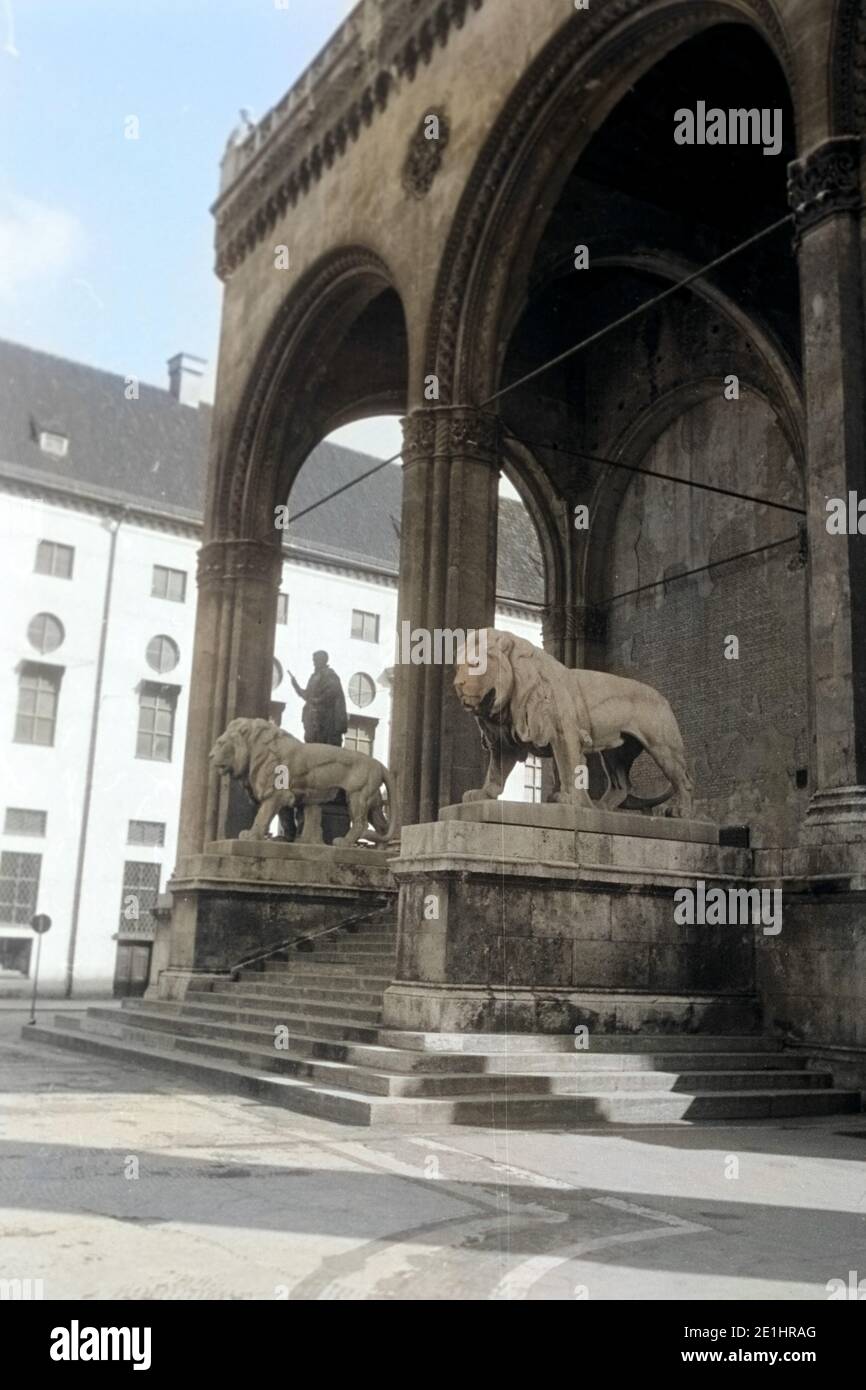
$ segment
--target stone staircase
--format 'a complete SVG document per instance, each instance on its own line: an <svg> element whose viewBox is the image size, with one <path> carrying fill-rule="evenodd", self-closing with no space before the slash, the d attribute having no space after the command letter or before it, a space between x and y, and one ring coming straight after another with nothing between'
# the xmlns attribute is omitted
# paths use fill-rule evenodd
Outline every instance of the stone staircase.
<svg viewBox="0 0 866 1390"><path fill-rule="evenodd" d="M860 1093L835 1090L830 1072L813 1068L804 1055L787 1053L759 1034L619 1033L591 1034L588 1051L576 1050L573 1035L441 1035L388 1031L381 1027L383 993L395 973L396 938L392 909L349 932L318 939L313 950L298 950L239 972L239 977L178 1001L134 999L117 1006L92 1006L85 1015L57 1014L52 1025L25 1025L24 1037L135 1063L314 1116L350 1124L428 1127L442 1125L577 1127L818 1115L860 1111ZM695 997L695 1015L713 1002Z"/></svg>

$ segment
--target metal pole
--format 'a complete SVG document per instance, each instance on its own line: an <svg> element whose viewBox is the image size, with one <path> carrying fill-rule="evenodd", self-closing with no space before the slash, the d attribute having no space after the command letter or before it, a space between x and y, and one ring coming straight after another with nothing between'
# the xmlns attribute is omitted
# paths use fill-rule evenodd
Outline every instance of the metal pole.
<svg viewBox="0 0 866 1390"><path fill-rule="evenodd" d="M31 1002L31 1015L28 1021L30 1025L36 1023L36 1016L35 1012L37 996L39 970L40 966L42 933L37 934L37 955L34 975L33 988Z"/></svg>

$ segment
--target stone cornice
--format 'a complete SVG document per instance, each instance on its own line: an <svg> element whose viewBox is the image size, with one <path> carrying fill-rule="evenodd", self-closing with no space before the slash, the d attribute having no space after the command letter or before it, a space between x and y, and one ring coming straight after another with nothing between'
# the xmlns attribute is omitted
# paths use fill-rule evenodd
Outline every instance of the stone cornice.
<svg viewBox="0 0 866 1390"><path fill-rule="evenodd" d="M468 14L481 8L485 0L362 0L314 61L284 97L240 143L228 147L223 163L223 186L213 209L216 220L217 275L227 278L278 221L323 176L385 108L393 91L403 80L412 82L420 66L429 64L437 47L445 47L452 29L462 27Z"/></svg>

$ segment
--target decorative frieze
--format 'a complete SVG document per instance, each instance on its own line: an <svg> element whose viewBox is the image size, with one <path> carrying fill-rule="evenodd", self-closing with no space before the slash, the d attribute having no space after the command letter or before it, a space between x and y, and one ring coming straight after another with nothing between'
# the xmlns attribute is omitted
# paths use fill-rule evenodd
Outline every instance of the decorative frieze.
<svg viewBox="0 0 866 1390"><path fill-rule="evenodd" d="M420 66L429 64L437 47L445 47L452 29L461 29L468 14L480 9L485 0L390 0L368 16L359 7L332 40L333 60L327 71L319 75L313 66L243 142L226 153L229 184L215 204L218 276L227 277L269 232L290 206L294 207L387 107L391 94L402 80L413 81ZM378 22L381 31L365 43L365 36Z"/></svg>

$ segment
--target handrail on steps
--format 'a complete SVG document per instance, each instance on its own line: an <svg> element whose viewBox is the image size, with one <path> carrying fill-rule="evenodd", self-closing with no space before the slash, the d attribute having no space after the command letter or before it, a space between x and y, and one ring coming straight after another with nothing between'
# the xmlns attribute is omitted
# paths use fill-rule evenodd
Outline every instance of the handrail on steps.
<svg viewBox="0 0 866 1390"><path fill-rule="evenodd" d="M241 970L284 950L299 946L303 943L314 942L320 938L331 935L354 924L365 920L380 913L391 904L389 899L383 899L377 906L362 913L356 913L330 926L317 931L289 938L249 957L244 958L229 969L232 979L236 981Z"/></svg>

